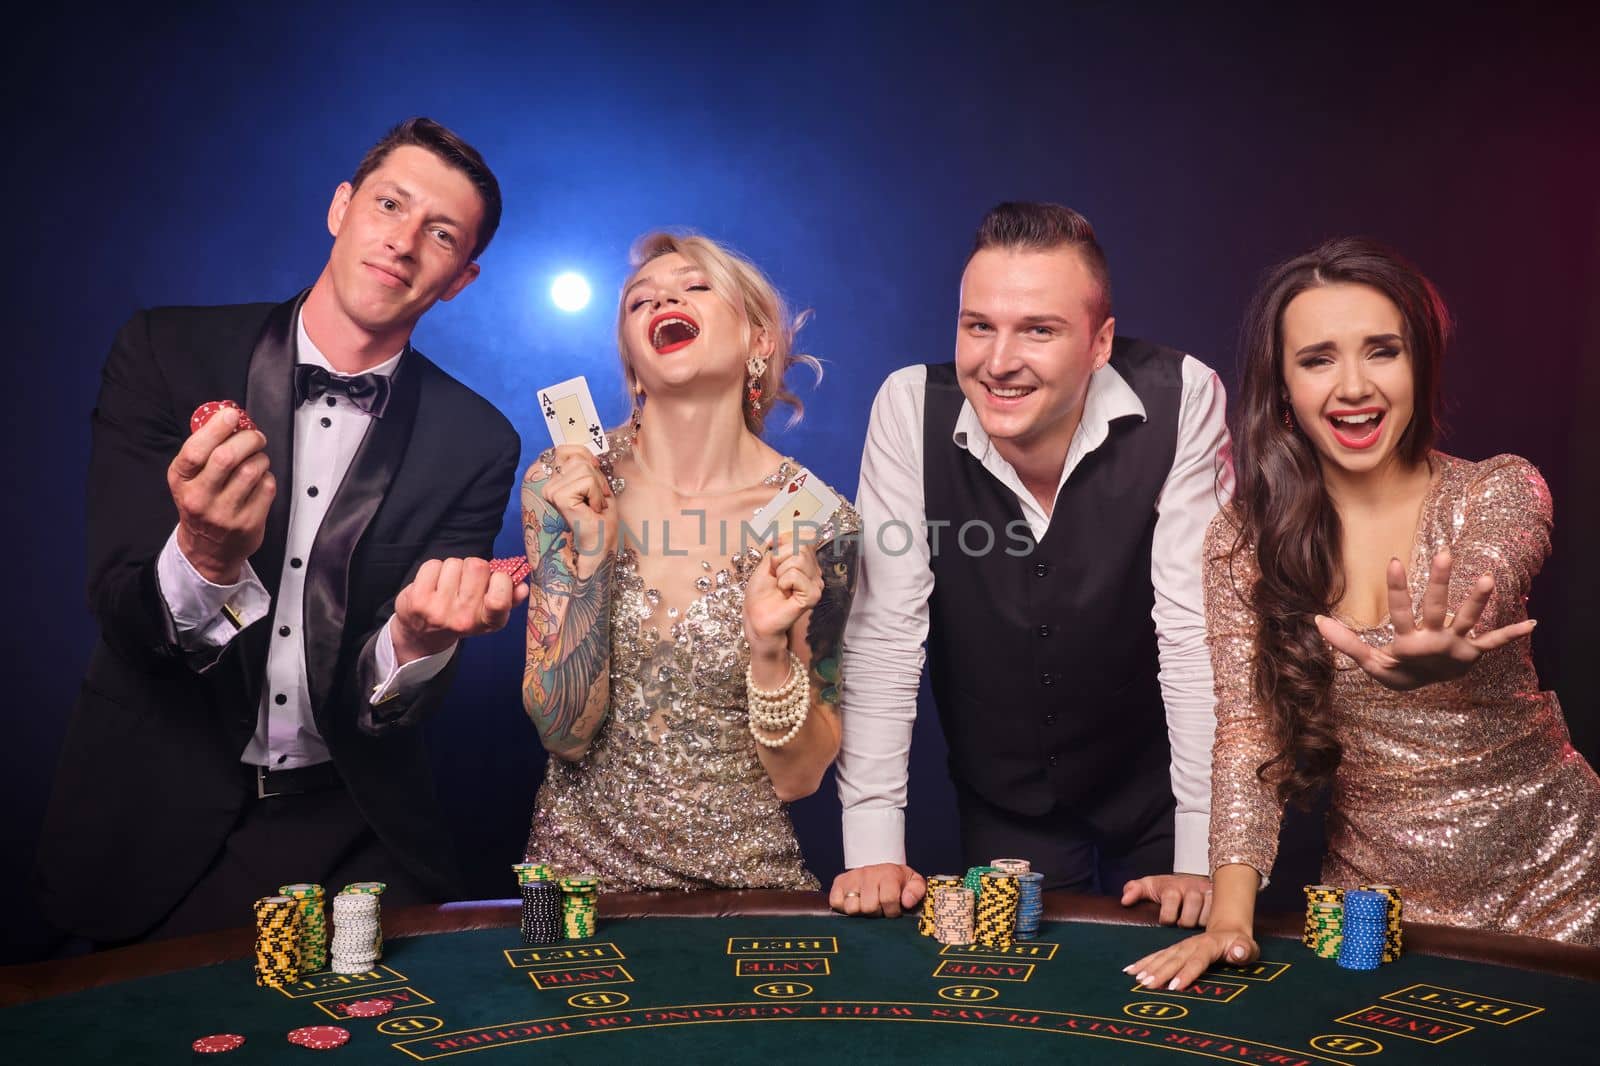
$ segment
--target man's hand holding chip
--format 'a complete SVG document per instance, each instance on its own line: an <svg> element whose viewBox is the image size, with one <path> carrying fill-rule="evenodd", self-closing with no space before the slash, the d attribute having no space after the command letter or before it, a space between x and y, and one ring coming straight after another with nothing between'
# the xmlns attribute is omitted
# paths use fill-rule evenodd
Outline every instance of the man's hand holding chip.
<svg viewBox="0 0 1600 1066"><path fill-rule="evenodd" d="M178 512L177 547L203 577L215 584L228 585L238 581L243 564L262 544L268 513L277 489L265 450L266 438L237 406L216 409L191 435L168 467L167 478L169 490Z"/></svg>
<svg viewBox="0 0 1600 1066"><path fill-rule="evenodd" d="M462 638L497 631L505 625L513 607L526 601L530 588L501 569L492 568L490 561L476 557L426 560L413 580L396 597L391 633L399 665L446 650Z"/></svg>

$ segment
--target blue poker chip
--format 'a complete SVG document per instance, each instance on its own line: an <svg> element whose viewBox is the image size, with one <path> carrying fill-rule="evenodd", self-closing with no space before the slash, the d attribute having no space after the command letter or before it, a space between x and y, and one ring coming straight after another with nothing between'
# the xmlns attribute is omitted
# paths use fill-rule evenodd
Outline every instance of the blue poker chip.
<svg viewBox="0 0 1600 1066"><path fill-rule="evenodd" d="M1347 922L1353 919L1371 919L1381 923L1387 920L1388 906L1387 900L1381 895L1375 892L1360 890L1353 890L1345 893L1343 904L1343 913Z"/></svg>

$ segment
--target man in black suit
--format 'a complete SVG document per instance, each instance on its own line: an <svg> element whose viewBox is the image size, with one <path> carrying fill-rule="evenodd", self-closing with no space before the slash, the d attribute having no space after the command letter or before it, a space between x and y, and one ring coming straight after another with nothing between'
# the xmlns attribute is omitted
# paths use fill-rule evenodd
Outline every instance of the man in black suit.
<svg viewBox="0 0 1600 1066"><path fill-rule="evenodd" d="M418 723L443 699L459 638L500 628L527 592L486 563L515 476L520 440L504 416L409 345L414 324L438 300L451 300L479 275L477 259L500 222L498 183L475 149L430 119L413 119L393 129L335 192L326 221L334 239L328 263L310 290L281 305L157 309L138 313L120 332L107 359L95 413L88 490L89 599L101 631L74 711L44 826L37 873L45 915L60 928L101 945L248 924L251 901L287 881L385 880L392 902L448 899L458 879L447 829L437 806ZM240 429L240 412L226 409L190 434L190 411L219 399L239 399L258 429Z"/></svg>

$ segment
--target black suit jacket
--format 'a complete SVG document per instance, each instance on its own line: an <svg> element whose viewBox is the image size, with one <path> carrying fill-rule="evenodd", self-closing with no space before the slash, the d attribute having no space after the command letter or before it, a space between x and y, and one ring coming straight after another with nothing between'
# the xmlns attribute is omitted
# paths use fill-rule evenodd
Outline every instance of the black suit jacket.
<svg viewBox="0 0 1600 1066"><path fill-rule="evenodd" d="M37 874L45 916L62 928L101 941L140 936L177 903L210 864L247 801L238 759L257 725L271 616L247 628L207 663L177 647L156 581L156 559L178 520L164 476L188 432L192 409L209 400L239 398L265 434L278 489L261 547L250 559L258 578L275 595L281 571L292 492L293 394L296 313L303 296L285 304L159 309L139 313L122 328L106 362L95 412L88 489L88 591L101 632L73 712L43 829ZM356 803L384 843L441 899L456 894L458 874L446 826L439 812L418 722L442 700L454 663L408 700L370 707L375 637L392 612L394 597L427 558L489 555L516 473L521 442L502 414L413 349L395 371L389 408L370 428L332 502L308 558L303 627L310 694L317 725Z"/></svg>

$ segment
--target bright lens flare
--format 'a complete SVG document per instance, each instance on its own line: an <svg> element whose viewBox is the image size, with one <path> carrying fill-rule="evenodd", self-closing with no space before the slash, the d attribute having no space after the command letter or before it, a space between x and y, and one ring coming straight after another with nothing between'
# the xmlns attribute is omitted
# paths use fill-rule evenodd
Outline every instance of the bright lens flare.
<svg viewBox="0 0 1600 1066"><path fill-rule="evenodd" d="M579 311L586 307L591 297L591 287L584 277L574 272L566 272L556 277L551 285L550 294L552 301L560 310L570 313Z"/></svg>

